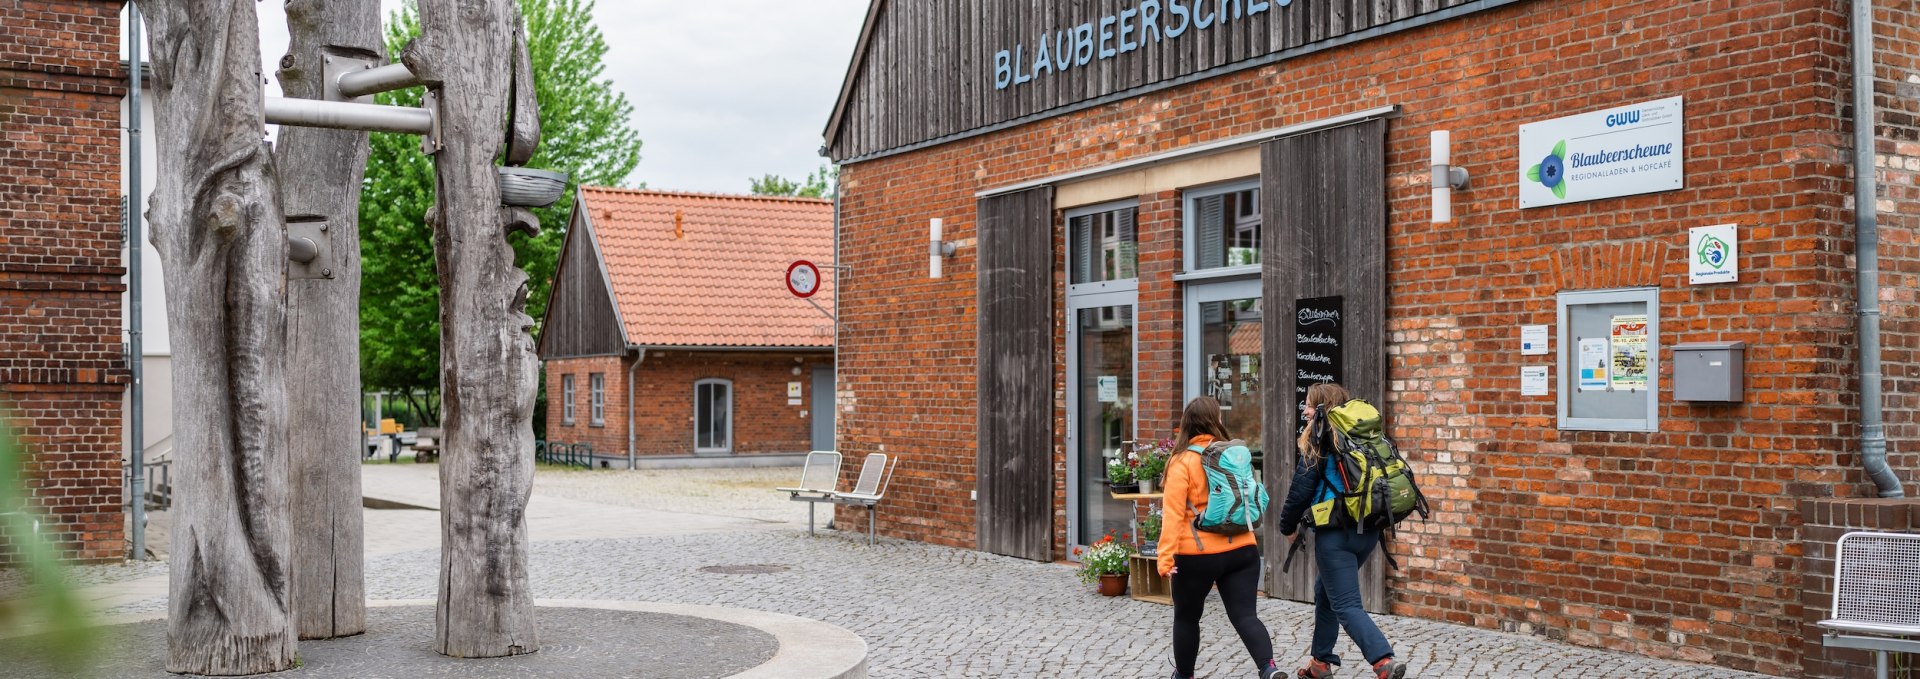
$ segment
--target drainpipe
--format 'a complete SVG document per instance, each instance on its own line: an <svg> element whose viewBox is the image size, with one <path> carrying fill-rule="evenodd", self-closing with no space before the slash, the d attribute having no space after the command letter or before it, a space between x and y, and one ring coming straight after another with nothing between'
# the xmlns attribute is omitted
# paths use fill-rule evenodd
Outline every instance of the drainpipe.
<svg viewBox="0 0 1920 679"><path fill-rule="evenodd" d="M129 158L129 191L127 203L127 220L129 299L129 359L131 373L129 439L131 473L130 560L145 560L144 461L144 424L141 260L142 174L140 94L142 85L141 38L142 19L136 2L129 2L127 15L130 71L128 144Z"/></svg>
<svg viewBox="0 0 1920 679"><path fill-rule="evenodd" d="M1862 464L1883 498L1898 498L1904 495L1900 480L1888 464L1883 412L1880 317L1876 170L1875 165L1875 126L1872 0L1852 0L1853 97L1857 302L1860 353L1861 445Z"/></svg>
<svg viewBox="0 0 1920 679"><path fill-rule="evenodd" d="M627 439L627 453L630 471L637 469L637 433L635 429L635 395L637 385L635 378L638 368L644 360L646 353L646 347L636 347L634 361L630 367L626 387L628 396Z"/></svg>

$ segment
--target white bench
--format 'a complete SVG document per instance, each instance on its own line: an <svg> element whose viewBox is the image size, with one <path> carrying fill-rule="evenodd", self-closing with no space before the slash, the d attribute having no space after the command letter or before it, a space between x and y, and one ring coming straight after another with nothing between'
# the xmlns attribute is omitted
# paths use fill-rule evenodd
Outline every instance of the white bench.
<svg viewBox="0 0 1920 679"><path fill-rule="evenodd" d="M809 533L814 535L815 509L820 502L834 502L842 461L841 453L832 451L812 451L806 456L801 479L797 486L776 488L777 491L789 493L791 501L809 502Z"/></svg>
<svg viewBox="0 0 1920 679"><path fill-rule="evenodd" d="M1823 643L1826 647L1863 649L1875 651L1878 679L1889 679L1888 652L1920 653L1920 639L1898 637L1920 637L1920 534L1849 532L1838 541L1830 618L1817 623L1824 630Z"/></svg>
<svg viewBox="0 0 1920 679"><path fill-rule="evenodd" d="M877 453L866 455L861 473L852 492L832 494L832 500L836 503L868 508L869 522L869 546L875 543L875 517L877 513L877 504L884 498L892 473L888 465L888 455ZM897 461L893 466L897 469Z"/></svg>

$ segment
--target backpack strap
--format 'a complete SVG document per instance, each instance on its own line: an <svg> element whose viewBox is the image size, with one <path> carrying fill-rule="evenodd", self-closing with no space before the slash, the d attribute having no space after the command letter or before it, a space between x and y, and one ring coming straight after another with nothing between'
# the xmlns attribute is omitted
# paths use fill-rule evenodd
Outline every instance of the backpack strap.
<svg viewBox="0 0 1920 679"><path fill-rule="evenodd" d="M1391 526L1381 532L1380 541L1380 546L1381 552L1391 570L1400 570L1400 566L1394 558L1389 547L1389 538L1394 532Z"/></svg>

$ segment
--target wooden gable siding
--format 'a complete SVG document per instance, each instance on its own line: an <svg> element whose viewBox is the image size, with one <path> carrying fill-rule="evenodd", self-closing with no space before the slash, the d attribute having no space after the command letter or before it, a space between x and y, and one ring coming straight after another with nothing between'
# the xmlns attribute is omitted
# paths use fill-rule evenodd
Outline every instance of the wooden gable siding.
<svg viewBox="0 0 1920 679"><path fill-rule="evenodd" d="M943 2L892 2L877 0L827 131L827 154L837 162L856 162L1076 110L1206 77L1275 61L1518 1L1514 0L1293 0L1285 6L1270 0L1266 10L1204 29L1190 27L1177 38L1143 42L1138 49L1034 77L1033 81L996 88L996 53L1023 45L1022 59L1032 65L1040 36L1094 22L1096 44L1100 19L1154 0L947 0ZM1238 6L1244 12L1250 0L1179 0L1184 7L1202 4L1210 10ZM1158 0L1164 23L1169 0ZM1135 26L1134 40L1146 39Z"/></svg>
<svg viewBox="0 0 1920 679"><path fill-rule="evenodd" d="M569 230L564 243L540 337L539 354L543 360L576 357L625 354L627 346L619 315L613 302L609 281L593 230L592 221L585 213L585 200L577 196Z"/></svg>

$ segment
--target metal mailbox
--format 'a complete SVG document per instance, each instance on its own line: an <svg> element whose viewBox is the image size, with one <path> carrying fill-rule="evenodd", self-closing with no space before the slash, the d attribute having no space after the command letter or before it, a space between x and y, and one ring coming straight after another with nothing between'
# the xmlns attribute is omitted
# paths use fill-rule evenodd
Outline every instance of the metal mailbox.
<svg viewBox="0 0 1920 679"><path fill-rule="evenodd" d="M1675 399L1679 401L1738 402L1743 401L1744 361L1744 342L1702 342L1680 344L1673 347L1674 365L1673 380Z"/></svg>

